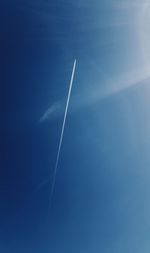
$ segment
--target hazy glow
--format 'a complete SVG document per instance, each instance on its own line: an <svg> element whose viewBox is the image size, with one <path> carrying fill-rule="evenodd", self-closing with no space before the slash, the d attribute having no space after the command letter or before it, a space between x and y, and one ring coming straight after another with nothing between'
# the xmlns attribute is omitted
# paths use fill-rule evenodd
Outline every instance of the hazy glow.
<svg viewBox="0 0 150 253"><path fill-rule="evenodd" d="M146 0L145 2L138 1L134 2L125 1L120 3L119 1L115 4L115 8L120 11L123 11L125 17L128 16L128 21L119 21L113 25L117 27L121 26L123 31L127 24L130 28L130 23L131 21L133 32L132 37L131 34L127 40L131 40L134 45L135 50L132 54L132 51L129 46L128 61L124 69L122 69L122 72L118 72L113 78L107 72L103 70L103 66L95 64L93 67L94 71L98 73L96 78L92 72L92 68L87 72L83 80L79 90L79 94L73 94L72 106L71 110L76 110L76 109L96 102L109 96L113 95L130 87L134 86L150 77L150 35L149 31L150 17L149 13L150 11L150 0ZM64 102L62 97L62 101L55 102L43 115L40 120L40 122L51 119L54 115L58 116L58 115L63 113L62 106ZM84 72L82 65L78 73ZM88 80L86 76L90 76L90 70L91 72L92 78ZM131 63L129 68L128 66L128 62ZM134 26L132 23L132 18L134 21ZM123 51L123 49L121 48L117 50ZM103 76L102 80L99 79ZM103 85L106 88L102 88ZM129 12L132 10L132 13ZM101 21L97 21L97 23Z"/></svg>

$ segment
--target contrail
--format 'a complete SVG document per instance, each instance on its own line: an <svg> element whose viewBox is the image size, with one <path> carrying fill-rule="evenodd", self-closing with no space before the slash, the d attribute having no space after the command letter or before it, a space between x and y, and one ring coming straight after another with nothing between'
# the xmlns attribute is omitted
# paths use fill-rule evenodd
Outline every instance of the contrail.
<svg viewBox="0 0 150 253"><path fill-rule="evenodd" d="M60 139L58 149L56 160L53 176L52 181L51 193L50 198L50 203L51 205L51 201L53 196L55 186L57 170L58 166L59 160L61 149L62 144L63 140L64 131L66 122L67 115L68 109L70 98L72 88L74 77L76 66L76 58L73 65L73 66L71 78L69 88L67 100L65 110L63 122L62 127Z"/></svg>

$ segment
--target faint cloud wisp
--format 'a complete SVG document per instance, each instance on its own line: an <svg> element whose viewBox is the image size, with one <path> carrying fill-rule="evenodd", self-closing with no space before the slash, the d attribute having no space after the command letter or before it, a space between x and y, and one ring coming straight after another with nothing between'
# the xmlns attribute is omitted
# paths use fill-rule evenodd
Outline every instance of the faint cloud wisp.
<svg viewBox="0 0 150 253"><path fill-rule="evenodd" d="M56 116L60 113L61 109L61 103L59 102L57 102L55 103L48 108L44 113L39 120L39 123L43 123L51 119L51 118Z"/></svg>

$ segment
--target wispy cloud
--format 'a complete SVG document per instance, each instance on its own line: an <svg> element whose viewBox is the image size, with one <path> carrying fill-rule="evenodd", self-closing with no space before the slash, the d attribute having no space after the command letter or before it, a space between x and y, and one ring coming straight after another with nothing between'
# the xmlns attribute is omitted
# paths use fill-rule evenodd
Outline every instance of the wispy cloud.
<svg viewBox="0 0 150 253"><path fill-rule="evenodd" d="M82 91L80 94L72 96L72 102L70 107L70 111L71 113L79 109L79 108L83 108L86 106L88 106L98 102L99 101L116 94L136 85L140 85L141 84L150 78L150 74L149 71L143 70L138 71L140 72L136 71L122 76L117 82L113 82L111 79L106 76L105 78L105 82L106 84L105 89L100 89L99 86L100 85L94 86L98 88L93 90L93 86L87 90ZM39 120L39 123L44 123L57 117L58 117L64 113L65 100L61 100L56 102L49 107L43 114Z"/></svg>
<svg viewBox="0 0 150 253"><path fill-rule="evenodd" d="M60 103L59 101L55 103L48 108L41 117L39 121L39 123L44 123L46 121L50 120L51 118L56 116L60 113L61 109L61 101Z"/></svg>
<svg viewBox="0 0 150 253"><path fill-rule="evenodd" d="M84 78L82 77L80 81L80 76L79 74L77 81L74 85L79 87L73 93L71 97L71 102L69 106L69 113L72 113L80 109L98 102L108 97L113 96L118 93L122 92L131 87L142 84L150 80L150 68L149 63L145 59L145 55L144 55L140 45L136 46L135 44L135 51L133 54L132 58L137 60L131 60L130 65L129 63L130 69L127 65L118 75L112 77L105 69L105 71L101 68L101 64L97 62L92 60L86 63L86 67L83 66L81 61L77 71L85 73ZM63 115L65 110L66 96L61 98L61 100L55 102L49 107L45 111L39 120L40 124L47 121L58 117Z"/></svg>

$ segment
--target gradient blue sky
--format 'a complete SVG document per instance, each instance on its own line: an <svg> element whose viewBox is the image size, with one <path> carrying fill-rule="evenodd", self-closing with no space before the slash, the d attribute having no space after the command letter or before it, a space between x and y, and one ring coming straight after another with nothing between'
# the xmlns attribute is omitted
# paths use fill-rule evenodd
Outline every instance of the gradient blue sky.
<svg viewBox="0 0 150 253"><path fill-rule="evenodd" d="M0 0L0 62L1 68L0 97L1 113L0 138L0 251L4 253L49 253L121 253L148 253L150 249L150 205L149 201L150 189L150 90L149 86L150 82L150 46L149 14L150 6L149 0L142 1L136 0L69 0ZM56 158L67 94L74 58L78 59L61 153L51 209L49 207L49 202L52 177Z"/></svg>

